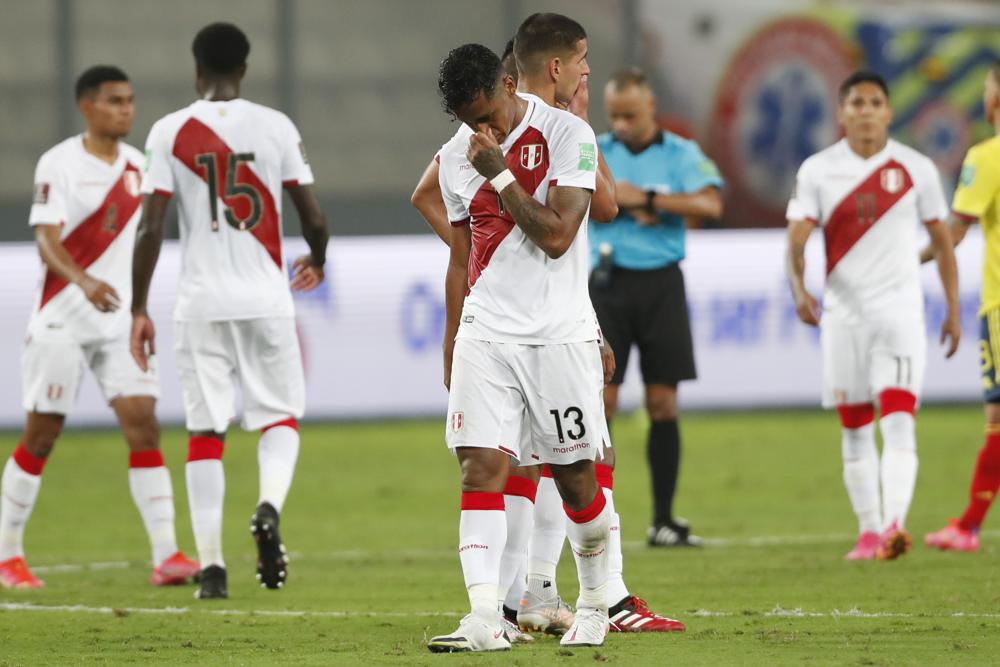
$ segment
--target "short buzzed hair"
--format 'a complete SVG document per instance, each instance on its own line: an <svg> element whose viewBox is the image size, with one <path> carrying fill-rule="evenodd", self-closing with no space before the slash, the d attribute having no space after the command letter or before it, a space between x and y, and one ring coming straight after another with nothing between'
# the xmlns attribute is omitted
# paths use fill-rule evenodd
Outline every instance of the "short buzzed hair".
<svg viewBox="0 0 1000 667"><path fill-rule="evenodd" d="M514 79L515 85L518 81L518 73L516 61L513 51L514 49L514 38L511 38L506 44L501 57L501 63L504 73L511 76Z"/></svg>
<svg viewBox="0 0 1000 667"><path fill-rule="evenodd" d="M223 76L233 74L246 64L246 60L250 50L250 44L245 34L234 24L217 22L204 27L197 34L192 44L192 52L197 63L203 70L209 73Z"/></svg>
<svg viewBox="0 0 1000 667"><path fill-rule="evenodd" d="M535 13L527 18L520 26L514 38L514 53L519 71L523 73L535 73L539 67L553 57L564 55L574 51L578 42L588 37L585 30L578 22L564 15L552 13Z"/></svg>
<svg viewBox="0 0 1000 667"><path fill-rule="evenodd" d="M858 70L851 74L841 85L839 89L839 100L841 104L845 101L854 86L864 83L872 83L880 88L887 98L889 97L889 91L888 86L885 80L881 75L869 70Z"/></svg>
<svg viewBox="0 0 1000 667"><path fill-rule="evenodd" d="M75 85L75 97L77 101L86 96L98 91L103 83L110 82L128 82L129 78L120 68L108 65L97 65L89 68L82 73L78 78Z"/></svg>
<svg viewBox="0 0 1000 667"><path fill-rule="evenodd" d="M620 92L632 86L646 88L650 87L645 73L637 67L631 67L615 72L612 76L609 83L616 92Z"/></svg>

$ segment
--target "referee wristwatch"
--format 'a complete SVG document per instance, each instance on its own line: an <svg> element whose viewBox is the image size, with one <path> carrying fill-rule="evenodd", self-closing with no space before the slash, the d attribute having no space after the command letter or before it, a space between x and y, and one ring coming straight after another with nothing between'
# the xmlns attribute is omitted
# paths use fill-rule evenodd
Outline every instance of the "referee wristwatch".
<svg viewBox="0 0 1000 667"><path fill-rule="evenodd" d="M656 191L652 189L645 190L646 200L645 209L651 214L655 214L656 212L654 203L656 195Z"/></svg>

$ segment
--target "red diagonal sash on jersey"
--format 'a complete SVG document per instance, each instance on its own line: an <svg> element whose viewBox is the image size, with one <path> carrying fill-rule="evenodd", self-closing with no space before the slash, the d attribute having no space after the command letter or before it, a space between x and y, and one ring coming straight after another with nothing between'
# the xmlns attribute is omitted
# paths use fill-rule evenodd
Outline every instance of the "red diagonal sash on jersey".
<svg viewBox="0 0 1000 667"><path fill-rule="evenodd" d="M852 191L848 193L834 209L824 228L824 232L827 260L827 276L831 273L837 264L866 233L913 187L912 178L904 166L895 160L890 160L874 171Z"/></svg>
<svg viewBox="0 0 1000 667"><path fill-rule="evenodd" d="M86 269L100 258L129 222L141 203L141 197L138 192L139 169L127 162L121 175L111 188L102 203L93 213L70 232L61 243L79 267ZM39 309L43 308L46 304L68 285L68 281L52 272L47 270L45 276ZM127 179L131 179L134 184L131 189L127 183Z"/></svg>
<svg viewBox="0 0 1000 667"><path fill-rule="evenodd" d="M472 251L469 262L469 289L473 286L491 259L496 249L516 224L509 212L500 208L501 200L491 184L487 179L476 193L470 205L470 212L472 228ZM533 195L546 176L550 163L547 142L538 128L529 127L511 147L505 157L505 162L519 183L529 195Z"/></svg>
<svg viewBox="0 0 1000 667"><path fill-rule="evenodd" d="M207 178L207 172L195 162L198 155L213 154L217 157L217 177L216 190L227 207L240 219L245 219L250 213L251 204L244 195L224 197L229 168L228 155L235 152L209 127L195 118L189 118L177 133L172 154L205 182ZM261 218L249 231L263 246L277 266L282 270L281 247L281 228L276 206L270 191L247 163L239 162L234 182L250 185L260 195L262 207Z"/></svg>

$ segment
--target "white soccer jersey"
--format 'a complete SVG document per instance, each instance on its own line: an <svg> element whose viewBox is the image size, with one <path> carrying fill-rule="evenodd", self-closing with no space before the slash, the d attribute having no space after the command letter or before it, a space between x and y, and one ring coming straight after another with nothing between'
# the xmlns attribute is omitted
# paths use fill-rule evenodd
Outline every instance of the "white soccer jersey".
<svg viewBox="0 0 1000 667"><path fill-rule="evenodd" d="M131 279L132 255L136 230L141 210L140 179L142 152L119 141L117 159L112 165L85 151L82 135L76 135L60 143L41 156L36 169L34 181L34 198L29 217L29 225L53 224L62 226L61 241L74 260L89 274L110 284L120 296L122 307L115 313L103 313L87 300L82 290L47 270L37 290L35 306L28 330L29 335L38 336L50 331L67 334L80 343L113 338L127 333L130 327Z"/></svg>
<svg viewBox="0 0 1000 667"><path fill-rule="evenodd" d="M476 171L466 157L471 130L464 125L440 151L439 183L452 225L472 224L472 247L469 263L469 293L465 300L457 337L499 342L538 344L580 342L600 338L588 291L589 259L586 216L569 250L559 259L551 259L517 226L492 185ZM557 185L595 190L597 156L595 135L589 125L572 114L550 107L534 95L520 94L529 103L522 122L507 136L501 147L508 166L521 186L544 204L550 187Z"/></svg>
<svg viewBox="0 0 1000 667"><path fill-rule="evenodd" d="M241 99L226 101L198 101L157 121L147 139L147 162L142 183L142 193L177 194L182 252L182 267L174 316L177 321L217 321L293 315L294 311L283 252L281 218L283 184L311 184L314 180L296 127L284 113Z"/></svg>
<svg viewBox="0 0 1000 667"><path fill-rule="evenodd" d="M806 160L799 170L795 190L786 210L788 220L809 220L823 227L826 252L826 281L823 310L845 321L859 321L898 315L923 317L923 299L919 269L919 225L946 220L948 209L938 171L929 158L891 139L882 151L867 159L857 156L844 139Z"/></svg>

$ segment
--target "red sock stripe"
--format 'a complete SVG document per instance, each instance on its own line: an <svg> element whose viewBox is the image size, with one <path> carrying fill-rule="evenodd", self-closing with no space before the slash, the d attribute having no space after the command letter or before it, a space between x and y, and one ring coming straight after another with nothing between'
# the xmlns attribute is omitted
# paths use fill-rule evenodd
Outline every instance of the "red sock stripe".
<svg viewBox="0 0 1000 667"><path fill-rule="evenodd" d="M161 450L153 450L134 452L130 452L129 457L129 468L151 468L162 467L165 465Z"/></svg>
<svg viewBox="0 0 1000 667"><path fill-rule="evenodd" d="M294 418L287 418L289 419L282 420L266 426L261 429L261 432L264 433L273 428L281 426L286 426L293 429L297 432L298 428L297 420Z"/></svg>
<svg viewBox="0 0 1000 667"><path fill-rule="evenodd" d="M224 445L223 441L213 437L207 436L191 436L189 440L189 445L188 462L203 460L222 460Z"/></svg>
<svg viewBox="0 0 1000 667"><path fill-rule="evenodd" d="M564 510L566 514L574 523L581 524L588 523L596 518L604 509L606 505L606 499L604 493L599 489L594 499L590 505L579 511L575 511L570 508L564 503Z"/></svg>
<svg viewBox="0 0 1000 667"><path fill-rule="evenodd" d="M550 468L548 464L543 464L541 471L541 477L552 478L552 474Z"/></svg>
<svg viewBox="0 0 1000 667"><path fill-rule="evenodd" d="M845 428L856 429L871 424L874 420L874 405L870 403L861 404L839 405L837 409L839 413L842 426Z"/></svg>
<svg viewBox="0 0 1000 667"><path fill-rule="evenodd" d="M595 464L595 472L598 483L600 487L612 490L614 482L613 477L614 470L611 466L604 464Z"/></svg>
<svg viewBox="0 0 1000 667"><path fill-rule="evenodd" d="M47 457L38 457L31 454L20 442L13 452L12 457L16 464L25 472L36 476L41 474L47 460Z"/></svg>
<svg viewBox="0 0 1000 667"><path fill-rule="evenodd" d="M905 412L912 415L915 413L916 403L917 400L915 395L908 391L896 388L891 388L883 391L880 395L880 408L882 417L897 412Z"/></svg>
<svg viewBox="0 0 1000 667"><path fill-rule="evenodd" d="M461 508L463 511L468 510L493 510L504 511L505 507L503 493L472 492L463 492L461 496Z"/></svg>
<svg viewBox="0 0 1000 667"><path fill-rule="evenodd" d="M533 503L535 502L537 487L536 483L528 478L510 475L504 489L504 495L520 496L528 499Z"/></svg>

